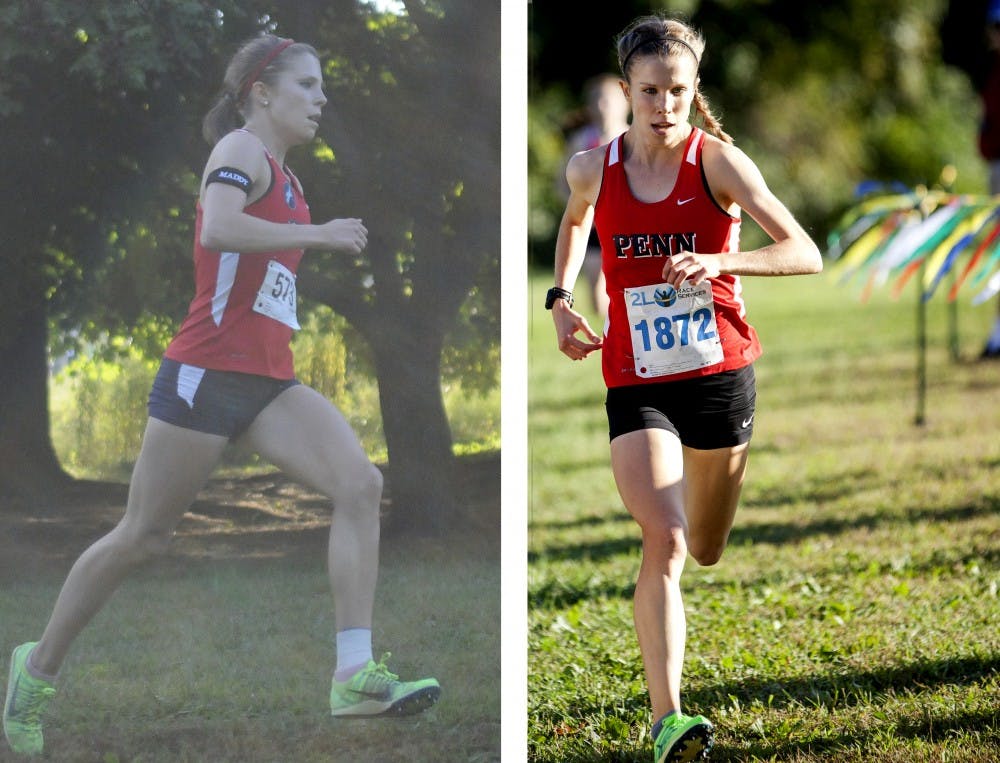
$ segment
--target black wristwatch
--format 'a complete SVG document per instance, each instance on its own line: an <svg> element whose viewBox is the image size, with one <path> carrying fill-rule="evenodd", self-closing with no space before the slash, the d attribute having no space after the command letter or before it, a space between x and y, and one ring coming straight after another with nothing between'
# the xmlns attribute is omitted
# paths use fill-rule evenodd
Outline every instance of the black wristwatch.
<svg viewBox="0 0 1000 763"><path fill-rule="evenodd" d="M573 307L573 292L557 287L553 287L548 290L545 302L545 309L551 310L556 299L562 299L566 301L569 307Z"/></svg>

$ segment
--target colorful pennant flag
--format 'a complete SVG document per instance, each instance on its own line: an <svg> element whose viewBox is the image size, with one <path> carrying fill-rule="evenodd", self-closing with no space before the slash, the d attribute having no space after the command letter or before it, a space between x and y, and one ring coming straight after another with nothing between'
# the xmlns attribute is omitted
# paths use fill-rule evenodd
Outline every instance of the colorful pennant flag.
<svg viewBox="0 0 1000 763"><path fill-rule="evenodd" d="M956 278L947 291L947 300L954 301L965 286L974 289L987 282L973 300L973 304L981 304L1000 292L1000 196L959 195L937 190L918 190L904 192L876 193L865 196L844 213L829 235L825 254L840 282L844 283L862 275L866 276L861 299L867 299L873 289L892 282L891 293L896 299L915 275L920 274L921 299L931 300L949 272Z"/></svg>

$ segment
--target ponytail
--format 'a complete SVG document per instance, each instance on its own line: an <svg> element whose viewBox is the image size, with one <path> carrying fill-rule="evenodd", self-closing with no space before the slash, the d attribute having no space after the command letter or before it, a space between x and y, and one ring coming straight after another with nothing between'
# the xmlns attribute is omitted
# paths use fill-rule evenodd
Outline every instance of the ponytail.
<svg viewBox="0 0 1000 763"><path fill-rule="evenodd" d="M216 99L214 103L203 119L202 124L202 136L212 147L228 133L242 126L244 122L244 118L239 109L234 95L225 89Z"/></svg>
<svg viewBox="0 0 1000 763"><path fill-rule="evenodd" d="M734 143L733 138L723 131L721 122L715 117L710 108L707 99L703 94L699 88L694 94L693 104L708 131L716 137L725 142L730 144Z"/></svg>

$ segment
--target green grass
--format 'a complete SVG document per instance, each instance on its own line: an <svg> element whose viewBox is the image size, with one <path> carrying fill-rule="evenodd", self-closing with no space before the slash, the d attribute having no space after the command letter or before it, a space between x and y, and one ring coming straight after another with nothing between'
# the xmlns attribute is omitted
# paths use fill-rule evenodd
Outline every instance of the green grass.
<svg viewBox="0 0 1000 763"><path fill-rule="evenodd" d="M706 713L718 727L714 760L837 761L1000 761L1000 364L952 360L947 348L947 308L940 295L930 304L926 424L916 426L915 307L912 291L897 303L881 292L862 305L855 287L840 285L826 275L783 279L743 279L750 317L760 334L766 353L757 365L758 409L747 483L728 549L719 565L704 569L689 561L682 584L689 619L683 698L687 710ZM573 364L557 352L550 319L540 306L551 275L532 275L529 362L529 760L536 761L649 761L649 705L632 623L631 597L639 561L638 528L623 509L610 474L599 357ZM958 310L961 358L975 358L992 323L996 303L972 308L966 295Z"/></svg>
<svg viewBox="0 0 1000 763"><path fill-rule="evenodd" d="M332 607L324 565L324 533L316 531L292 554L262 553L256 558L201 559L187 540L166 560L129 579L78 640L64 667L59 691L46 713L46 759L69 763L161 762L266 763L444 760L488 762L499 760L500 729L499 648L499 564L495 553L480 543L452 539L384 542L374 630L375 652L391 651L390 667L405 679L434 674L443 686L441 702L423 715L400 719L342 720L329 717L329 683L335 659ZM5 566L0 587L0 636L5 676L10 650L21 641L38 637L64 576L66 561L32 577ZM0 760L9 760L10 750L0 741Z"/></svg>

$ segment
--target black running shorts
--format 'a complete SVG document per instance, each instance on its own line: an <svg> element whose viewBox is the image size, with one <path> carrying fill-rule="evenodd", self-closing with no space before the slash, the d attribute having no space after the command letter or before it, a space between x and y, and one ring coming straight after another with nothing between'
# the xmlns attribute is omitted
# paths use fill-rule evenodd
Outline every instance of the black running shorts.
<svg viewBox="0 0 1000 763"><path fill-rule="evenodd" d="M251 374L204 369L163 358L149 395L148 410L151 417L188 429L227 437L231 439L239 437L250 425L260 412L282 392L300 383L297 379L282 380Z"/></svg>
<svg viewBox="0 0 1000 763"><path fill-rule="evenodd" d="M753 365L740 369L675 381L609 388L606 402L610 439L638 430L654 428L664 429L675 434L684 445L697 449L713 449L738 445L749 441L752 435L756 392Z"/></svg>

